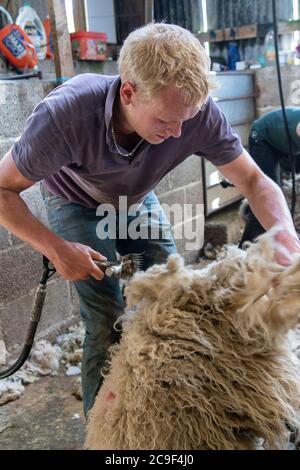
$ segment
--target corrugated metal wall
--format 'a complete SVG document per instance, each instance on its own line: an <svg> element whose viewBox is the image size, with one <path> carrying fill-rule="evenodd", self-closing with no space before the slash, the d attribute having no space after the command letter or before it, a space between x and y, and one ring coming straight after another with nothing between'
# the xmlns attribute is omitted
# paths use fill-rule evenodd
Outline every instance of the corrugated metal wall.
<svg viewBox="0 0 300 470"><path fill-rule="evenodd" d="M211 29L218 29L228 27L245 25L255 23L263 24L264 23L270 23L272 20L272 0L207 0L208 28ZM276 4L277 8L277 15L279 20L285 21L292 18L293 9L292 8L293 3L292 0L277 0Z"/></svg>
<svg viewBox="0 0 300 470"><path fill-rule="evenodd" d="M114 0L114 6L116 26L116 30L117 40L118 44L122 44L127 36L135 29L142 26L144 23L145 13L144 6L144 2L139 0Z"/></svg>
<svg viewBox="0 0 300 470"><path fill-rule="evenodd" d="M200 32L203 28L202 13L201 4L201 0L154 0L154 19L157 21L162 21L173 24L179 25L195 33ZM143 0L114 0L116 21L116 26L118 43L122 44L127 35L134 29L141 26L144 22L145 13Z"/></svg>
<svg viewBox="0 0 300 470"><path fill-rule="evenodd" d="M156 21L164 21L168 23L175 24L184 27L189 30L196 33L203 28L201 2L201 0L154 0L154 15Z"/></svg>

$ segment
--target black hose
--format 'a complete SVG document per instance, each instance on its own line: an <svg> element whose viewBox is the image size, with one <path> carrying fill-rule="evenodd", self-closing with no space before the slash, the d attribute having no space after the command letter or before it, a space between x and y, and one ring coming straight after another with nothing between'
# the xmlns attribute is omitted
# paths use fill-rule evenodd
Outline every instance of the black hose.
<svg viewBox="0 0 300 470"><path fill-rule="evenodd" d="M0 80L6 81L9 80L16 80L27 79L35 77L37 77L40 79L42 79L42 75L41 71L37 71L35 72L31 72L20 74L14 75L0 76Z"/></svg>
<svg viewBox="0 0 300 470"><path fill-rule="evenodd" d="M20 369L27 359L30 353L32 345L24 345L23 349L19 357L13 365L7 369L2 371L0 371L0 380L8 377L12 375L18 370Z"/></svg>
<svg viewBox="0 0 300 470"><path fill-rule="evenodd" d="M278 81L279 92L284 123L288 145L288 151L289 159L292 175L292 192L291 213L294 220L296 200L296 171L295 166L296 162L295 159L295 155L293 155L291 135L289 130L287 117L285 108L283 92L282 87L282 83L280 67L279 59L278 40L277 14L276 7L276 0L272 0L273 19L274 37L275 47L276 65Z"/></svg>
<svg viewBox="0 0 300 470"><path fill-rule="evenodd" d="M27 359L30 353L34 340L37 328L41 315L43 307L46 294L46 285L48 280L56 271L54 267L49 265L49 260L45 257L43 257L43 262L44 268L42 278L36 291L31 314L29 327L27 333L26 339L21 353L17 360L8 368L4 370L0 371L0 380L8 377L14 374L18 370L20 369Z"/></svg>

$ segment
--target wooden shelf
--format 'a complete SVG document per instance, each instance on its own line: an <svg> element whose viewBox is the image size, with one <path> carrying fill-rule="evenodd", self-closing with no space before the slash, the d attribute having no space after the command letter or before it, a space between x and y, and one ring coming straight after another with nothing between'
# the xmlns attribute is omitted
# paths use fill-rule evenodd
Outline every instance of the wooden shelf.
<svg viewBox="0 0 300 470"><path fill-rule="evenodd" d="M272 28L272 23L263 24L259 24L255 24L214 30L209 30L208 32L196 34L196 37L202 42L209 42L213 43L246 39L251 39L260 37L264 37L268 31ZM297 31L300 31L300 20L295 20L287 22L278 22L278 32L280 35L290 33Z"/></svg>
<svg viewBox="0 0 300 470"><path fill-rule="evenodd" d="M208 32L197 34L196 35L200 42L219 42L236 40L240 39L257 38L257 24L251 25L232 28L227 28L215 30L209 30Z"/></svg>
<svg viewBox="0 0 300 470"><path fill-rule="evenodd" d="M300 31L300 20L292 20L294 21L286 22L279 22L278 25L278 33L281 34L291 33L296 31Z"/></svg>

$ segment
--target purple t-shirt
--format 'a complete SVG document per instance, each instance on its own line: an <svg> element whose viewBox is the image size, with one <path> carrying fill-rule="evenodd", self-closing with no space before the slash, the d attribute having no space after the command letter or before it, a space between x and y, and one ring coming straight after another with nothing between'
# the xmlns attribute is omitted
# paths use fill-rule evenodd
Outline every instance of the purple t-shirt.
<svg viewBox="0 0 300 470"><path fill-rule="evenodd" d="M140 146L132 161L120 155L115 147L112 137L112 112L114 100L120 84L120 76L107 76L87 73L76 76L54 90L35 108L31 116L27 119L24 131L20 138L14 145L12 151L13 160L21 174L33 182L44 180L43 183L50 192L72 202L78 203L91 208L96 207L101 203L109 203L117 207L119 196L128 196L128 205L142 202L147 193L154 188L165 175L192 154L196 154L207 159L216 165L223 165L232 161L242 153L243 149L238 136L233 133L225 117L210 97L193 119L183 122L181 138L170 137L165 141L156 145L145 142Z"/></svg>

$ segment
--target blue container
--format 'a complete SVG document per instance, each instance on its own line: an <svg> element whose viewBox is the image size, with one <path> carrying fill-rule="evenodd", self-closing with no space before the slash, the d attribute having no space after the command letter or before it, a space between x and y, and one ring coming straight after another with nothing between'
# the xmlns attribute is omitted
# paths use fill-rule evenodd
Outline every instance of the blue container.
<svg viewBox="0 0 300 470"><path fill-rule="evenodd" d="M231 42L229 43L228 54L228 66L229 70L236 70L236 62L240 61L240 55L239 51L238 44L237 42Z"/></svg>

